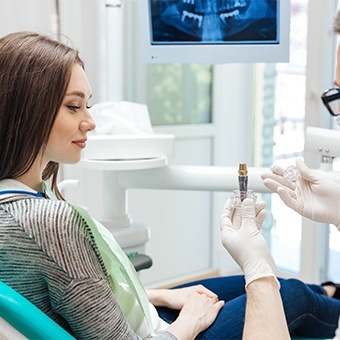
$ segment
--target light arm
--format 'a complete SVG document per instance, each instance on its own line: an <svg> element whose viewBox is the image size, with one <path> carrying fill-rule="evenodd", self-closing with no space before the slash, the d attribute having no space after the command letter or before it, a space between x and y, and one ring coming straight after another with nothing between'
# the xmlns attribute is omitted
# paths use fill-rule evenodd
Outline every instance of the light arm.
<svg viewBox="0 0 340 340"><path fill-rule="evenodd" d="M283 340L290 339L289 334L278 285L276 280L272 277L265 277L252 281L247 287L247 296L246 313L243 340L253 339L272 340L272 339Z"/></svg>

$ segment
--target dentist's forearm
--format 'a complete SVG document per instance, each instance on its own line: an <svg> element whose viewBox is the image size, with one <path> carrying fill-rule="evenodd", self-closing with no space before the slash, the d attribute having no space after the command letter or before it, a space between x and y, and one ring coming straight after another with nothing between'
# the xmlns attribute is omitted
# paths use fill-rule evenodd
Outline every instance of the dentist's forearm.
<svg viewBox="0 0 340 340"><path fill-rule="evenodd" d="M255 280L247 286L247 298L245 323L243 335L243 340L253 339L270 340L274 339L283 340L290 339L288 328L284 312L278 284L274 277L266 277Z"/></svg>

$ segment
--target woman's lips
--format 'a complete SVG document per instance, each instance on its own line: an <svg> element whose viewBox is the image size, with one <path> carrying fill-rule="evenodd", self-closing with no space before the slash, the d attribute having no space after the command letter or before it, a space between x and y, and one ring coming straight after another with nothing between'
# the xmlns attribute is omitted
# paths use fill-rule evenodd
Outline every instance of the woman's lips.
<svg viewBox="0 0 340 340"><path fill-rule="evenodd" d="M81 139L83 140L78 140L71 142L74 144L78 146L79 148L84 149L86 146L86 139Z"/></svg>

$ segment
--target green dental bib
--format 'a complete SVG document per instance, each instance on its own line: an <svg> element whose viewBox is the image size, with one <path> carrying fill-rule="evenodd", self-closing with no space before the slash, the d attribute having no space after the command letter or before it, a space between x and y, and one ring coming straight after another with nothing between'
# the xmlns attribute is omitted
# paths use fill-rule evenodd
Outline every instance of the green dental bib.
<svg viewBox="0 0 340 340"><path fill-rule="evenodd" d="M136 334L143 338L155 335L153 328L150 314L149 303L146 293L138 275L131 262L116 241L110 232L101 224L90 217L86 210L78 206L68 203L75 212L79 214L90 229L94 242L97 247L105 266L115 298L130 326ZM44 184L44 190L48 197L52 199L56 199L54 193Z"/></svg>
<svg viewBox="0 0 340 340"><path fill-rule="evenodd" d="M95 242L102 257L106 269L108 273L110 282L116 299L123 313L134 332L143 338L154 335L150 314L148 298L137 273L134 268L131 262L116 241L110 232L102 225L98 222L93 220L85 210L79 207L70 204L75 211L80 215L90 228Z"/></svg>

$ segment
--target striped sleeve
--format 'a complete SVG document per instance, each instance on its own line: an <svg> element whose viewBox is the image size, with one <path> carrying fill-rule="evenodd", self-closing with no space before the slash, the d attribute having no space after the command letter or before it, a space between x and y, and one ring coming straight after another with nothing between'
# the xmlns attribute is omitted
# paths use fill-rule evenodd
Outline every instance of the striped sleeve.
<svg viewBox="0 0 340 340"><path fill-rule="evenodd" d="M43 199L29 198L0 203L0 279L18 291L76 337L80 339L138 339L126 321L116 301L102 264L98 250L87 233L84 223L66 202ZM173 335L163 331L154 339L175 339Z"/></svg>

